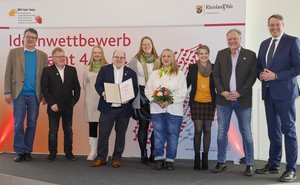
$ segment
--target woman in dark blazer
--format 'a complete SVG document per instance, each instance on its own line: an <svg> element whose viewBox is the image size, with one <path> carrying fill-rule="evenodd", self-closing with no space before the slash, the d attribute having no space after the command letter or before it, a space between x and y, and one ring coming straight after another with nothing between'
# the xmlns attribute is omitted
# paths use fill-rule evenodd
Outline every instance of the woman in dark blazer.
<svg viewBox="0 0 300 185"><path fill-rule="evenodd" d="M195 127L194 136L194 149L195 153L194 164L194 170L200 170L200 166L204 170L208 169L208 154L210 145L211 135L211 124L214 119L215 111L216 106L215 101L216 94L212 76L212 72L213 66L209 60L210 51L207 45L202 45L198 48L197 53L198 59L196 63L189 66L189 71L187 75L187 87L192 86L190 93L190 98L189 102L191 113L192 119L194 123L194 129ZM200 154L201 142L201 138L202 132L204 133L203 142L202 165L201 165Z"/></svg>

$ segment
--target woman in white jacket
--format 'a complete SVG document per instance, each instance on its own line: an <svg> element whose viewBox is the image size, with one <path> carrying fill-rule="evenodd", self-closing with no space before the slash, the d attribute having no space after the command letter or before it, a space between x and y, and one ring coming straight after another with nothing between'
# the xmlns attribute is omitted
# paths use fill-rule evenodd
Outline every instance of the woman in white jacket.
<svg viewBox="0 0 300 185"><path fill-rule="evenodd" d="M96 46L92 48L91 57L89 63L86 68L83 74L83 88L85 92L84 106L85 108L85 117L86 121L89 123L89 136L90 152L87 158L87 160L94 160L97 154L97 141L98 123L100 115L100 112L97 110L98 104L100 97L96 91L95 86L96 79L99 71L100 71L101 67L107 64L107 62L104 55L103 48L100 46Z"/></svg>
<svg viewBox="0 0 300 185"><path fill-rule="evenodd" d="M160 57L160 65L158 70L153 71L146 85L145 93L150 102L150 106L151 118L154 130L154 152L156 167L157 170L163 169L165 165L167 170L174 170L174 160L176 156L177 152L178 140L180 132L182 122L183 112L183 102L186 96L187 92L187 87L185 77L182 71L179 70L177 65L173 51L169 49L164 49ZM171 97L172 101L159 101L154 97L156 95L155 90L164 88L168 88L169 97ZM164 153L165 143L167 143L166 150L166 165L164 159ZM164 92L157 95L158 96L161 96Z"/></svg>

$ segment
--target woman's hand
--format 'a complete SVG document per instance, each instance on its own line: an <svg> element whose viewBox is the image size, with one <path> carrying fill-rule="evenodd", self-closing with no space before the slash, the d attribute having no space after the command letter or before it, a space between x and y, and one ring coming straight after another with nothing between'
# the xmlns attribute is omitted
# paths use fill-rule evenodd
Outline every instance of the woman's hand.
<svg viewBox="0 0 300 185"><path fill-rule="evenodd" d="M158 105L163 109L164 109L170 104L167 102L157 102Z"/></svg>

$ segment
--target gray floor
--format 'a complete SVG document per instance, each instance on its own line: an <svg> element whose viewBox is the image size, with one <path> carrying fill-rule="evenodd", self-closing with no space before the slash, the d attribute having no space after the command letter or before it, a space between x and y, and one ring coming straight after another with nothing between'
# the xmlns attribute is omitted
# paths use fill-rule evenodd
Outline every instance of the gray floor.
<svg viewBox="0 0 300 185"><path fill-rule="evenodd" d="M255 175L251 177L247 177L243 176L244 165L235 165L230 162L227 163L228 167L228 171L217 174L211 172L211 169L206 171L196 171L192 169L193 164L193 160L177 160L175 164L175 171L170 171L164 170L158 171L153 169L153 167L144 165L140 163L138 158L125 158L122 160L121 167L117 169L113 168L109 161L106 166L94 168L88 166L89 162L85 160L85 156L77 156L78 161L67 161L64 156L60 156L54 161L49 163L45 161L46 155L36 154L33 155L34 161L17 163L12 160L14 154L2 153L0 156L0 173L20 177L32 179L62 185L209 185L264 185L281 184L278 181L280 174L272 175ZM255 161L255 167L262 167L266 163L263 161ZM209 161L210 168L213 168L217 161ZM286 184L300 184L300 178L293 183L283 183ZM280 170L284 171L284 166L282 166Z"/></svg>

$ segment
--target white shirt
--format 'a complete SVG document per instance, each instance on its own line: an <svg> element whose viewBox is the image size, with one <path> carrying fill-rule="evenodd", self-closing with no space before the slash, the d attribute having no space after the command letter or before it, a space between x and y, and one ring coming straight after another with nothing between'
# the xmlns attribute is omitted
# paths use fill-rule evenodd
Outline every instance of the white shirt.
<svg viewBox="0 0 300 185"><path fill-rule="evenodd" d="M265 60L267 63L268 59L267 59L270 48L274 39L277 39L276 43L275 41L275 46L273 56L275 53L277 48L281 38L282 38L283 32L279 37L275 38L272 37L272 39L270 41L268 49L266 53Z"/></svg>
<svg viewBox="0 0 300 185"><path fill-rule="evenodd" d="M60 76L63 83L64 83L64 73L65 65L62 69L60 68L55 65L58 70ZM58 75L57 73L56 75Z"/></svg>
<svg viewBox="0 0 300 185"><path fill-rule="evenodd" d="M137 62L137 72L138 84L142 86L145 86L146 85L144 72L142 64L139 62ZM146 63L148 71L148 78L149 78L153 70L153 65L155 64L151 63Z"/></svg>
<svg viewBox="0 0 300 185"><path fill-rule="evenodd" d="M146 85L145 92L146 97L147 97L151 103L150 104L150 110L151 114L166 113L166 112L177 116L183 116L183 102L187 94L187 88L186 79L182 71L179 70L177 75L171 75L173 76L166 75L164 74L160 79L159 75L159 71L161 71L159 69L152 72ZM171 104L165 108L163 109L156 103L155 102L151 102L153 100L152 95L155 89L159 87L160 86L169 88L172 92L172 94L174 99L173 104Z"/></svg>
<svg viewBox="0 0 300 185"><path fill-rule="evenodd" d="M122 82L124 70L124 66L123 66L119 69L117 69L115 65L113 65L114 71L114 83L116 84L120 84ZM113 107L119 107L122 105L120 104L114 103L110 106Z"/></svg>
<svg viewBox="0 0 300 185"><path fill-rule="evenodd" d="M236 66L240 51L241 48L238 48L235 55L233 56L231 53L232 69L230 80L230 82L229 87L230 85L230 90L231 92L235 92L236 90Z"/></svg>

